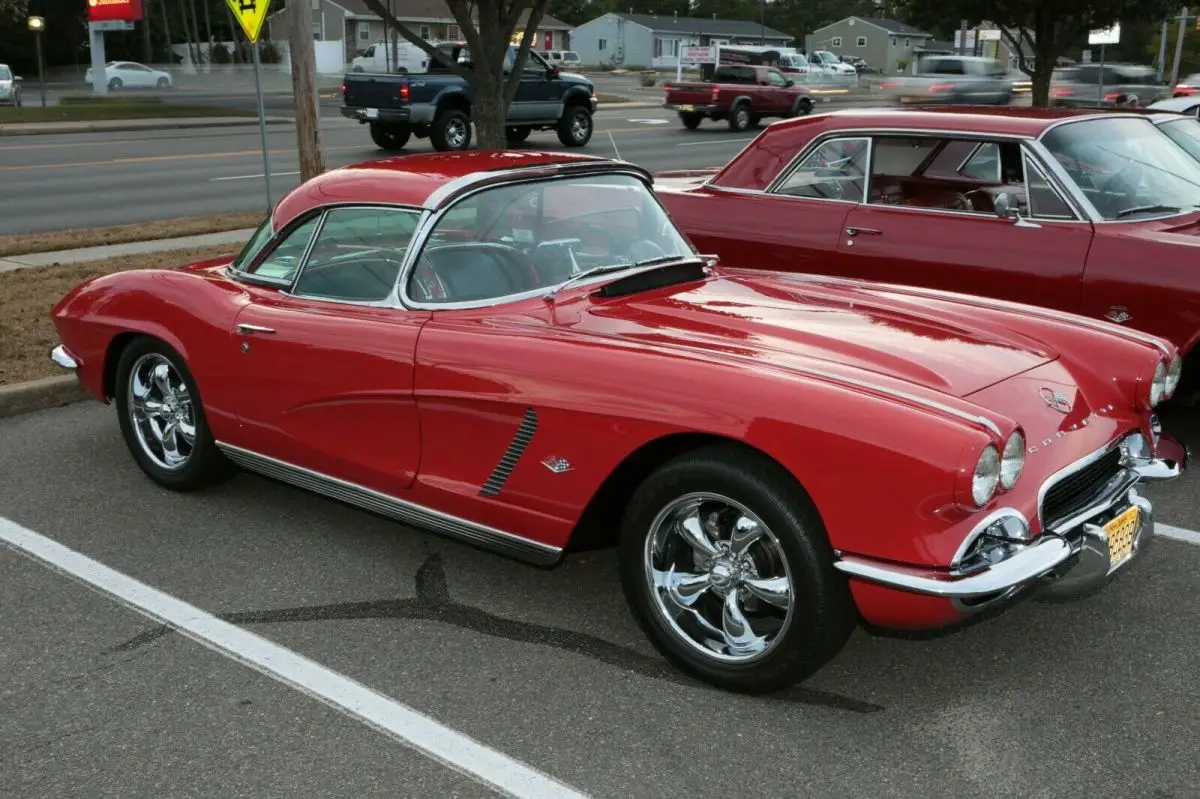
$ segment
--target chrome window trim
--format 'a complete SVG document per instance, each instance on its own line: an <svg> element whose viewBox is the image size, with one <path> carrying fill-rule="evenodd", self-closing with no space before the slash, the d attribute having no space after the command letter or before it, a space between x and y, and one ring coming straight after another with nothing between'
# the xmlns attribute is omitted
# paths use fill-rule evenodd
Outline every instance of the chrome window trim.
<svg viewBox="0 0 1200 799"><path fill-rule="evenodd" d="M474 172L446 182L433 191L425 200L422 207L430 211L442 211L453 201L462 199L467 195L499 183L518 182L558 177L582 176L590 174L606 174L627 173L639 178L651 188L653 184L653 175L643 167L621 160L603 159L597 156L596 160L562 162L515 167L507 169Z"/></svg>
<svg viewBox="0 0 1200 799"><path fill-rule="evenodd" d="M1122 327L1110 322L1104 322L1083 315L1057 311L1046 307L1006 301L993 298L901 284L895 284L826 275L787 272L778 275L779 279L807 282L824 282L850 285L870 291L883 291L944 300L1033 316L1052 321L1061 322L1084 327L1151 347L1167 357L1171 352L1170 347L1160 339L1131 328Z"/></svg>
<svg viewBox="0 0 1200 799"><path fill-rule="evenodd" d="M1094 210L1089 201L1086 208L1080 205L1072 194L1059 185L1061 181L1047 170L1039 154L1032 151L1032 143L1024 142L1021 147L1022 169L1027 196L1030 200L1030 213L1029 218L1041 221L1070 222L1091 222L1089 209ZM1072 216L1068 218L1038 215L1034 211L1030 189L1029 167L1031 163L1042 173L1051 189L1071 212ZM1087 202L1084 196L1082 201Z"/></svg>
<svg viewBox="0 0 1200 799"><path fill-rule="evenodd" d="M870 169L873 152L873 143L870 136L852 135L838 135L820 138L815 145L804 149L762 190L763 194L796 199L826 202L848 203L854 205L864 204L869 196L870 178ZM805 160L827 144L842 140L849 141L866 141L866 163L864 169L862 199L857 201L836 198L802 197L780 193L781 186L798 170Z"/></svg>
<svg viewBox="0 0 1200 799"><path fill-rule="evenodd" d="M320 221L293 279L286 289L281 290L281 294L293 299L363 307L390 308L402 308L397 295L399 276L394 281L386 296L378 300L369 301L340 299L296 292L295 288L303 272L309 265L309 258L331 212L345 210L370 210L388 212L398 212L416 215L417 223L413 233L414 240L427 212L420 208L412 206L371 203L348 203L323 207ZM401 272L408 260L409 254L407 248L401 261Z"/></svg>
<svg viewBox="0 0 1200 799"><path fill-rule="evenodd" d="M216 441L217 447L231 460L243 467L266 476L387 517L405 524L483 547L493 551L545 566L556 564L562 555L562 548L536 541L514 533L459 517L326 474L221 441Z"/></svg>
<svg viewBox="0 0 1200 799"><path fill-rule="evenodd" d="M397 300L402 308L432 311L445 310L467 310L500 306L554 293L565 281L552 285L487 299L440 303L415 300L408 293L409 279L431 234L441 219L461 203L480 193L497 187L496 182L507 186L559 181L572 178L611 175L625 175L642 181L648 194L659 207L695 257L701 257L691 240L676 227L669 213L646 177L645 171L638 168L626 168L623 162L604 162L606 170L591 169L584 173L575 172L544 174L521 174L505 183L501 181L481 183L455 195L452 202L446 202L438 210L427 212L425 223L415 231L408 255L397 282ZM624 276L623 272L607 272L585 281L574 281L573 285L586 286L601 280L610 280L619 275ZM629 269L645 268L630 264Z"/></svg>
<svg viewBox="0 0 1200 799"><path fill-rule="evenodd" d="M295 217L285 226L275 231L256 257L250 263L256 268L264 261L297 229L312 219L318 220L312 236L298 259L297 268L289 279L266 277L230 267L226 271L229 276L236 281L249 283L278 289L286 293L294 284L296 279L307 260L317 236L322 228L327 207L319 206Z"/></svg>

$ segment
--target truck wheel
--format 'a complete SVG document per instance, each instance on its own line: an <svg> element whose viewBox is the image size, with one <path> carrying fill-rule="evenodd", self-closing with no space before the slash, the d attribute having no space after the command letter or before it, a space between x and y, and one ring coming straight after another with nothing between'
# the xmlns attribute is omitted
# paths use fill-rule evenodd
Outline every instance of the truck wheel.
<svg viewBox="0 0 1200 799"><path fill-rule="evenodd" d="M683 124L687 129L692 130L697 129L703 118L701 114L688 112L680 113L680 118Z"/></svg>
<svg viewBox="0 0 1200 799"><path fill-rule="evenodd" d="M557 132L559 140L564 146L573 147L585 146L590 140L593 130L593 121L591 113L584 105L570 105L557 125Z"/></svg>
<svg viewBox="0 0 1200 799"><path fill-rule="evenodd" d="M794 104L790 116L792 117L805 116L811 113L813 109L813 105L811 99L805 97L797 99Z"/></svg>
<svg viewBox="0 0 1200 799"><path fill-rule="evenodd" d="M430 139L435 149L439 151L454 151L465 150L470 146L471 136L471 125L469 117L464 111L456 109L448 109L440 112L435 119L430 130Z"/></svg>
<svg viewBox="0 0 1200 799"><path fill-rule="evenodd" d="M748 130L752 124L752 116L750 107L748 103L743 102L737 106L731 111L728 122L730 129L734 131L741 132Z"/></svg>
<svg viewBox="0 0 1200 799"><path fill-rule="evenodd" d="M411 130L408 125L400 124L386 124L374 120L370 125L370 134L373 141L380 148L386 150L401 150L410 138Z"/></svg>
<svg viewBox="0 0 1200 799"><path fill-rule="evenodd" d="M519 144L525 141L532 132L532 128L528 126L511 126L506 128L506 139L509 144Z"/></svg>

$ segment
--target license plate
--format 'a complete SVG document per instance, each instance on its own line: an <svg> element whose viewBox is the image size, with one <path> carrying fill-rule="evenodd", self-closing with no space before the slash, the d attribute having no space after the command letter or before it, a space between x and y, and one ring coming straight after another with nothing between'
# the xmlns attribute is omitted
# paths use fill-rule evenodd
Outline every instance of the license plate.
<svg viewBox="0 0 1200 799"><path fill-rule="evenodd" d="M369 108L360 110L360 114L363 118L372 119L378 118L379 114L379 110L372 108Z"/></svg>
<svg viewBox="0 0 1200 799"><path fill-rule="evenodd" d="M694 110L694 106L690 104L686 104L679 107L681 111L690 111Z"/></svg>
<svg viewBox="0 0 1200 799"><path fill-rule="evenodd" d="M1131 556L1134 538L1139 525L1139 510L1137 506L1133 506L1106 524L1104 528L1108 541L1110 569L1118 566Z"/></svg>

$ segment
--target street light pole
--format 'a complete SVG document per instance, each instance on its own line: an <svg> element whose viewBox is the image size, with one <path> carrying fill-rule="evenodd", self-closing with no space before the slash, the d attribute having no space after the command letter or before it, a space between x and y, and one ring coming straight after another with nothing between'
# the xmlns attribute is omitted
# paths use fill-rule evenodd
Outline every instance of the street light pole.
<svg viewBox="0 0 1200 799"><path fill-rule="evenodd" d="M39 84L42 108L46 106L46 93L44 77L44 70L41 41L41 35L45 26L44 18L37 16L30 16L27 21L28 29L34 33L35 39L36 54L38 65Z"/></svg>

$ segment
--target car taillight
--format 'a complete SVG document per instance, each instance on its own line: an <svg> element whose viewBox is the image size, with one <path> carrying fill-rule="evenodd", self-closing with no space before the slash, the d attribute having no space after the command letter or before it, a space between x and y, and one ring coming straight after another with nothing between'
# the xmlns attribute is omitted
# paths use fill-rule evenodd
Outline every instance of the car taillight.
<svg viewBox="0 0 1200 799"><path fill-rule="evenodd" d="M343 80L341 86L341 91L343 95L346 95L347 91L347 85L345 80Z"/></svg>
<svg viewBox="0 0 1200 799"><path fill-rule="evenodd" d="M892 88L898 85L895 81L885 81L880 83L880 89L887 88Z"/></svg>
<svg viewBox="0 0 1200 799"><path fill-rule="evenodd" d="M712 86L711 101L715 103L718 99L720 91L720 88L717 86Z"/></svg>
<svg viewBox="0 0 1200 799"><path fill-rule="evenodd" d="M1117 93L1113 92L1114 93L1108 93L1104 95L1104 101L1116 101L1121 95L1121 93Z"/></svg>
<svg viewBox="0 0 1200 799"><path fill-rule="evenodd" d="M410 86L406 83L402 83L399 87L399 96L400 100L404 101L408 101L410 98Z"/></svg>
<svg viewBox="0 0 1200 799"><path fill-rule="evenodd" d="M954 85L949 83L940 83L938 84L934 84L929 87L929 91L932 93L937 93L935 92L950 90L954 88Z"/></svg>

